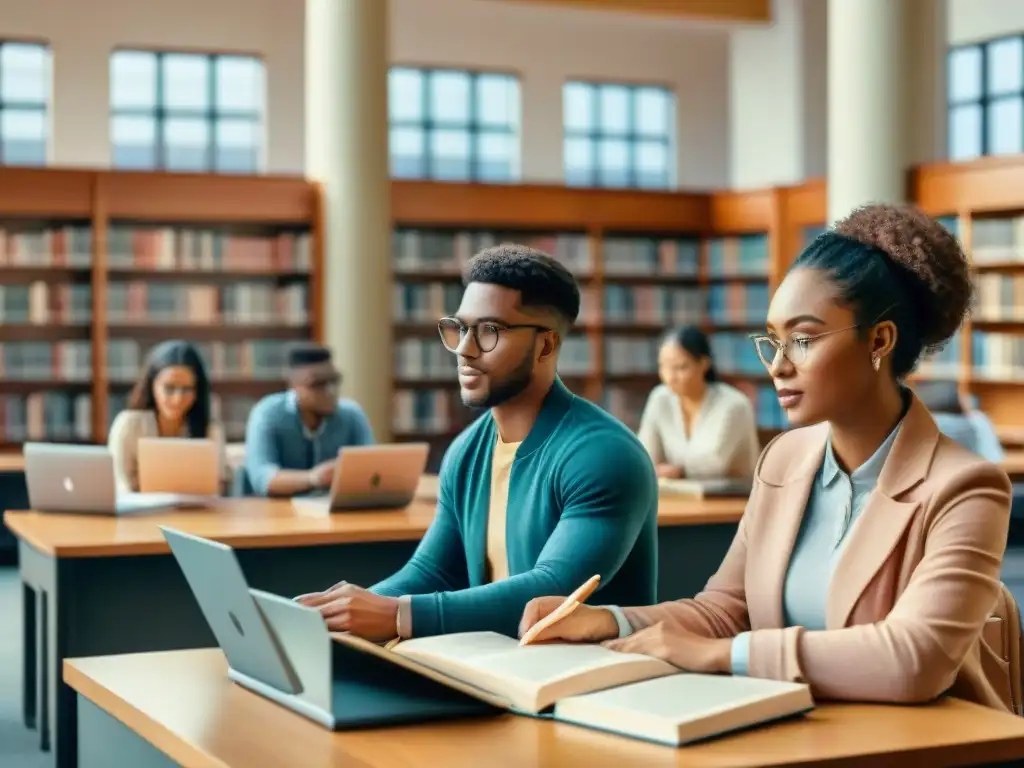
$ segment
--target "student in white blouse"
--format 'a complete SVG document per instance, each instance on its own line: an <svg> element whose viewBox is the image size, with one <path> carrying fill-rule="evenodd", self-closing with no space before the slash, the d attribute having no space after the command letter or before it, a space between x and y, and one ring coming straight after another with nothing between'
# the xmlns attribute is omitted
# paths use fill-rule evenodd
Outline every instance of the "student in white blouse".
<svg viewBox="0 0 1024 768"><path fill-rule="evenodd" d="M752 403L745 394L718 379L713 363L709 341L703 332L694 327L685 327L671 333L659 349L659 373L662 383L651 392L641 418L639 437L655 464L659 477L700 479L737 478L743 479L752 477L760 449Z"/></svg>
<svg viewBox="0 0 1024 768"><path fill-rule="evenodd" d="M142 375L129 396L127 409L118 413L110 428L108 446L113 456L116 481L120 491L135 492L139 491L138 442L140 437L210 437L220 445L220 466L222 489L229 483L222 428L211 418L211 386L201 355L192 344L181 340L170 340L157 345L149 354Z"/></svg>

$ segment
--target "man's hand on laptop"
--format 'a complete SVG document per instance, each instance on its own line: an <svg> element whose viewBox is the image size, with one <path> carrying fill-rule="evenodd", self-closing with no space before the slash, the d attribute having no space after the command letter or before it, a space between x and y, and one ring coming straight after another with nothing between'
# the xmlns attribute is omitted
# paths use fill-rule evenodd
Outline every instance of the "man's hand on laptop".
<svg viewBox="0 0 1024 768"><path fill-rule="evenodd" d="M336 465L336 460L332 459L321 463L309 470L309 482L312 487L316 489L328 488L332 483Z"/></svg>
<svg viewBox="0 0 1024 768"><path fill-rule="evenodd" d="M358 586L342 581L325 591L306 594L295 598L299 603L319 610L329 630L336 632L348 632L373 641L387 640L395 637L399 601L395 598L377 595Z"/></svg>

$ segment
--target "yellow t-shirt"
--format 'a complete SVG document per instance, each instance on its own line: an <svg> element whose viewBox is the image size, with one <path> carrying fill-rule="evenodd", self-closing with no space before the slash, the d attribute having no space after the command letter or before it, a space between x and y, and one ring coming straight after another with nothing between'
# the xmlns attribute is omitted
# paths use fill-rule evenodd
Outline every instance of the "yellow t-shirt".
<svg viewBox="0 0 1024 768"><path fill-rule="evenodd" d="M494 582L508 578L508 568L506 538L507 505L511 470L517 450L521 443L504 443L499 435L493 453L491 485L487 534L487 559L491 581Z"/></svg>

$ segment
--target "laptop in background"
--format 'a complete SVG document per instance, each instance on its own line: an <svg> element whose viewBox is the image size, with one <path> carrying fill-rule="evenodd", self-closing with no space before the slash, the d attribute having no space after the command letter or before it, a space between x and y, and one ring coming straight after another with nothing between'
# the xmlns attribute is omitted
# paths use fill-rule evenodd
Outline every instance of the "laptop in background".
<svg viewBox="0 0 1024 768"><path fill-rule="evenodd" d="M196 497L216 497L220 495L220 477L221 463L217 441L205 438L171 438L143 437L138 440L138 459L139 489L141 493L170 493Z"/></svg>
<svg viewBox="0 0 1024 768"><path fill-rule="evenodd" d="M293 498L293 508L300 514L325 515L335 511L391 508L398 509L407 507L414 499L428 460L429 443L421 442L346 447L341 450L330 490L327 496Z"/></svg>
<svg viewBox="0 0 1024 768"><path fill-rule="evenodd" d="M30 507L39 512L84 513L120 515L182 506L182 498L175 494L118 494L112 455L106 446L28 442L23 449L26 482Z"/></svg>

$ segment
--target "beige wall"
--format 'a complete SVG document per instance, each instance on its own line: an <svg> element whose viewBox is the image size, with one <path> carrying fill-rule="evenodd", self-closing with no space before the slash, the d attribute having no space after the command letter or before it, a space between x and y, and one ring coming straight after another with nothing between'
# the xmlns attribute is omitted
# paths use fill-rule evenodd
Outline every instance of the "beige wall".
<svg viewBox="0 0 1024 768"><path fill-rule="evenodd" d="M523 80L523 179L559 182L562 174L561 85L569 77L663 82L676 90L678 110L677 176L680 187L751 187L795 182L824 173L826 152L825 0L776 0L776 22L772 26L735 29L590 12L474 0L393 0L391 54L393 62L481 67L516 71ZM268 64L268 134L266 168L273 172L302 172L304 163L304 5L300 0L0 0L0 38L24 37L48 39L55 53L52 161L64 165L102 166L109 164L108 55L118 45L261 53ZM945 39L956 44L1024 30L1024 0L923 0L945 8ZM920 156L940 157L944 142L942 98L934 101Z"/></svg>

